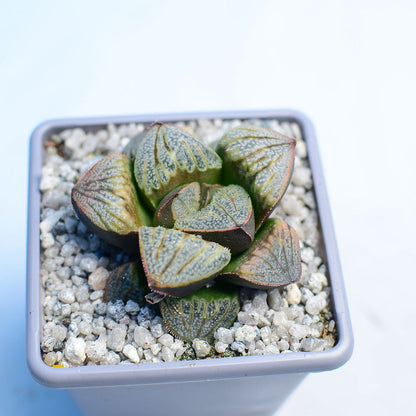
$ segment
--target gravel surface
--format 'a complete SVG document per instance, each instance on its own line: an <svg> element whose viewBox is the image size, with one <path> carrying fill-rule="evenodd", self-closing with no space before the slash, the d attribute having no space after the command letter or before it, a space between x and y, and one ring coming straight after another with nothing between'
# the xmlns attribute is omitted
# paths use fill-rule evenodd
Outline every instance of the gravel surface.
<svg viewBox="0 0 416 416"><path fill-rule="evenodd" d="M43 306L44 320L41 348L46 365L69 367L75 366L153 362L227 356L289 353L299 351L321 351L331 348L336 343L336 327L330 309L330 289L320 246L320 234L311 174L307 158L307 148L298 125L294 123L252 119L247 121L239 120L202 120L173 124L179 127L191 129L207 144L218 140L229 129L246 122L278 130L297 139L295 166L291 184L274 214L283 219L295 228L301 241L302 261L302 277L300 283L268 291L240 289L241 307L237 320L230 329L218 328L213 345L196 338L191 345L173 337L166 328L161 317L148 307L141 307L133 302L108 304L103 302L104 287L110 271L125 262L133 260L132 256L110 246L88 231L75 215L70 202L71 189L79 177L104 155L121 151L130 138L144 129L145 124L109 125L105 129L94 132L87 132L79 128L63 131L47 140L44 147L44 161L40 186L41 194L41 279L44 290Z"/></svg>

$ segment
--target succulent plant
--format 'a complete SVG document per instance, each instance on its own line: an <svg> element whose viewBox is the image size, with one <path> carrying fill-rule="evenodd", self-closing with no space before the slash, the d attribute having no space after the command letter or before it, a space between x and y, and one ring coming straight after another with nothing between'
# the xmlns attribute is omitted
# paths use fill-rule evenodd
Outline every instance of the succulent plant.
<svg viewBox="0 0 416 416"><path fill-rule="evenodd" d="M102 239L128 251L137 252L138 228L143 225L151 225L151 219L140 200L134 181L132 161L124 154L110 154L99 161L85 173L72 189L71 198L74 209L80 219L88 228Z"/></svg>
<svg viewBox="0 0 416 416"><path fill-rule="evenodd" d="M112 272L108 281L105 295L107 302L116 300L157 303L168 328L180 338L189 341L196 337L211 340L215 329L220 326L228 327L235 321L239 307L238 290L225 281L242 286L266 289L297 282L301 272L299 240L294 229L280 219L267 219L286 191L293 170L295 140L273 131L255 126L243 126L232 129L221 138L217 147L220 156L211 148L204 145L193 133L160 123L155 123L133 138L120 154L109 155L98 162L77 182L72 191L72 203L80 219L88 228L106 241L136 254L137 262L120 266Z"/></svg>
<svg viewBox="0 0 416 416"><path fill-rule="evenodd" d="M252 198L256 217L256 228L258 229L282 198L289 184L293 168L296 140L285 136L280 133L264 128L253 126L240 126L232 129L221 138L217 149L224 162L224 182L229 183L239 183L245 188Z"/></svg>

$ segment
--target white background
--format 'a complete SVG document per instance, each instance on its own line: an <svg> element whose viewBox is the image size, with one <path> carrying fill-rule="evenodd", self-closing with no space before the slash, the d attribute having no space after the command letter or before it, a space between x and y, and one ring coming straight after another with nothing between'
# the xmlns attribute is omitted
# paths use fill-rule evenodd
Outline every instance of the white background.
<svg viewBox="0 0 416 416"><path fill-rule="evenodd" d="M47 390L30 379L25 366L24 338L26 206L28 139L34 127L46 118L214 110L293 108L305 112L315 124L328 187L354 328L355 350L352 358L342 369L309 376L281 409L278 415L366 415L416 414L415 384L416 308L415 242L416 232L415 103L416 87L416 3L411 1L147 1L9 1L0 2L0 93L1 209L0 342L0 404L5 415L51 414L75 415L77 411L65 392Z"/></svg>

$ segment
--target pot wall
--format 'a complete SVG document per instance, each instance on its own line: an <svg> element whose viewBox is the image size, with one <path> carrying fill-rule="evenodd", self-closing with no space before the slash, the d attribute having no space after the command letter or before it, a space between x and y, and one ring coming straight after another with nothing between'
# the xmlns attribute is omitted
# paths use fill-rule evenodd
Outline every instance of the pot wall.
<svg viewBox="0 0 416 416"><path fill-rule="evenodd" d="M98 388L71 389L70 394L80 409L85 414L93 416L114 415L119 414L124 416L151 415L155 416L171 414L185 416L209 416L216 415L239 416L272 415L280 407L306 376L306 374L286 374L269 376L222 380L215 380L196 382Z"/></svg>
<svg viewBox="0 0 416 416"><path fill-rule="evenodd" d="M333 227L317 145L312 125L304 115L294 111L280 110L269 111L136 116L104 118L60 120L43 123L34 132L31 139L29 190L27 288L27 359L29 370L36 381L51 388L69 388L72 396L84 413L93 415L120 414L165 414L169 412L186 415L201 414L206 408L206 414L267 415L276 410L309 372L316 372L334 369L344 364L352 353L353 337ZM181 362L113 366L89 366L61 369L48 367L42 360L40 349L42 291L39 277L40 263L39 225L40 203L39 181L42 163L42 143L51 133L76 126L91 130L99 129L109 123L118 123L189 120L199 118L275 118L299 123L308 146L309 160L312 172L332 293L332 309L339 335L337 344L328 351L227 358Z"/></svg>

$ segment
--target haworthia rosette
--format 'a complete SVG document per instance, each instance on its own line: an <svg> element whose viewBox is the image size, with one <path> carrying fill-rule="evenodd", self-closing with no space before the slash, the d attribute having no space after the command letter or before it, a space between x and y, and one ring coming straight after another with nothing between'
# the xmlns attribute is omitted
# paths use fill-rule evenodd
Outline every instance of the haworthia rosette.
<svg viewBox="0 0 416 416"><path fill-rule="evenodd" d="M131 251L137 251L138 245L137 234L140 226L151 224L151 219L141 204L134 183L133 168L132 161L124 154L110 154L99 161L85 173L73 188L71 198L74 209L81 221L93 232L104 240L121 248Z"/></svg>
<svg viewBox="0 0 416 416"><path fill-rule="evenodd" d="M301 276L301 257L299 240L295 230L281 219L268 219L257 234L253 243L247 251L231 261L227 267L222 272L221 276L226 277L228 281L244 286L263 289L271 288L298 282Z"/></svg>
<svg viewBox="0 0 416 416"><path fill-rule="evenodd" d="M151 227L143 226L139 230L140 253L149 287L153 291L175 297L185 296L197 290L217 275L228 263L231 257L230 251L226 248L213 242L204 241L196 236L185 233L181 231L162 227Z"/></svg>
<svg viewBox="0 0 416 416"><path fill-rule="evenodd" d="M150 207L155 209L163 197L179 185L189 183L194 181L210 183L218 182L222 166L222 162L219 156L213 150L206 146L193 135L180 129L160 123L155 123L146 133L137 150L134 171L138 186Z"/></svg>
<svg viewBox="0 0 416 416"><path fill-rule="evenodd" d="M224 162L224 178L227 183L239 183L245 188L252 198L256 220L256 228L257 230L282 198L289 184L293 169L296 140L269 129L255 126L240 126L230 130L221 138L217 149Z"/></svg>
<svg viewBox="0 0 416 416"><path fill-rule="evenodd" d="M239 309L239 301L238 290L234 287L222 284L217 284L209 288L202 288L196 292L185 297L179 298L165 298L160 305L162 316L166 325L175 336L189 342L196 338L213 341L215 330L219 327L223 327L228 328L233 324L237 316Z"/></svg>

